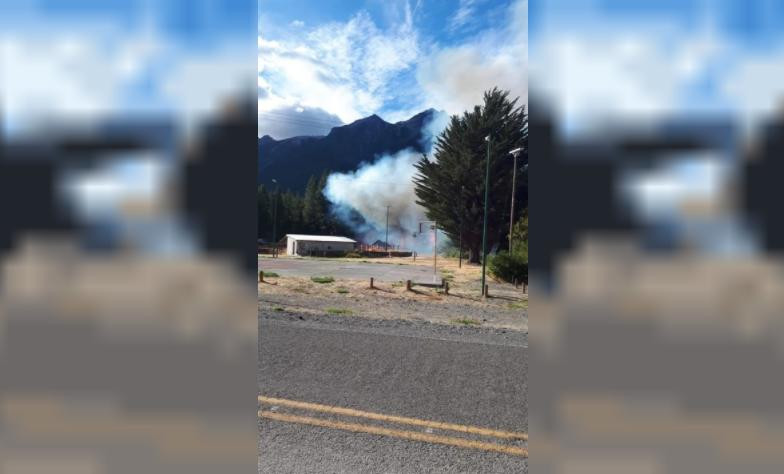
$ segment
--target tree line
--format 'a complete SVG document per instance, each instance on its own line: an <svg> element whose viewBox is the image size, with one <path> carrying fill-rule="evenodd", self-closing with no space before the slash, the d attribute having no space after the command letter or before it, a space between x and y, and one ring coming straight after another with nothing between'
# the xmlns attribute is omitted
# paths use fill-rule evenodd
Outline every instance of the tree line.
<svg viewBox="0 0 784 474"><path fill-rule="evenodd" d="M351 229L330 212L330 205L323 192L326 186L327 179L330 173L326 171L320 176L311 176L307 184L304 195L300 195L288 190L282 191L273 187L259 185L257 192L257 203L258 237L268 242L272 242L274 229L276 241L289 233L298 233L328 235L352 235ZM275 212L277 217L273 226Z"/></svg>

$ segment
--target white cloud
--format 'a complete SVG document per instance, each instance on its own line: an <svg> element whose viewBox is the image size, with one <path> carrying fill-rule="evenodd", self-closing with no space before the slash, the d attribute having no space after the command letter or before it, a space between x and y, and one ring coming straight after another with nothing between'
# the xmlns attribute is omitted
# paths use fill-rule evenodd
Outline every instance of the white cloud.
<svg viewBox="0 0 784 474"><path fill-rule="evenodd" d="M305 22L300 20L295 20L291 22L291 26L296 28L300 28L305 26Z"/></svg>
<svg viewBox="0 0 784 474"><path fill-rule="evenodd" d="M296 106L321 110L337 116L344 122L349 122L376 112L395 93L392 78L413 66L418 59L419 51L418 35L409 8L402 22L387 30L379 29L367 13L361 12L345 23L331 23L302 34L274 41L259 38L260 112Z"/></svg>
<svg viewBox="0 0 784 474"><path fill-rule="evenodd" d="M475 14L476 0L460 0L458 8L454 15L449 19L449 28L452 30L456 30L466 25L471 20L473 15Z"/></svg>
<svg viewBox="0 0 784 474"><path fill-rule="evenodd" d="M426 43L415 27L414 15L417 10L407 2L391 28L381 30L366 13L362 11L345 23L331 23L306 32L298 31L287 37L270 39L259 37L259 113L302 106L307 109L319 109L347 123L377 112L390 120L403 120L427 108L435 108L453 114L462 112L482 102L482 93L494 87L510 90L513 96L527 103L527 0L518 0L510 4L505 23L457 45L444 47ZM478 1L463 1L464 11L475 8ZM455 17L458 22L469 19L467 12Z"/></svg>

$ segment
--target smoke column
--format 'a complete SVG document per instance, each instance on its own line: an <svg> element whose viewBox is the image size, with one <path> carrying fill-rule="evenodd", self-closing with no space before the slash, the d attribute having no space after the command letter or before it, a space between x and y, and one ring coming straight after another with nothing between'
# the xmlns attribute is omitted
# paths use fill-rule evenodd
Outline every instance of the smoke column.
<svg viewBox="0 0 784 474"><path fill-rule="evenodd" d="M413 236L418 230L419 222L427 220L424 209L416 203L413 179L417 171L414 164L421 159L422 155L408 148L392 155L384 155L372 164L365 164L355 171L347 173L334 173L329 176L324 194L333 205L332 210L340 219L351 225L363 242L370 243L385 239L387 206L389 206L389 244L421 253L432 253L432 233L423 228L424 235ZM429 155L435 138L445 127L449 117L443 113L435 113L432 118L422 129L422 143ZM357 223L351 220L350 214L353 209L364 218L365 223Z"/></svg>

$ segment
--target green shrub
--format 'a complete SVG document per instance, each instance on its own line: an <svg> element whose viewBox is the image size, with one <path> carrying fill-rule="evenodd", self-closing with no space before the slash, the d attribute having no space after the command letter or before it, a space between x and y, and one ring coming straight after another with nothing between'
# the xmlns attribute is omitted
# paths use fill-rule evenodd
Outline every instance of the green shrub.
<svg viewBox="0 0 784 474"><path fill-rule="evenodd" d="M467 326L477 326L481 324L479 321L472 319L466 318L463 318L459 319L455 319L451 320L452 323Z"/></svg>
<svg viewBox="0 0 784 474"><path fill-rule="evenodd" d="M345 257L348 258L361 258L362 256L361 254L355 251L351 251L347 253L346 253Z"/></svg>
<svg viewBox="0 0 784 474"><path fill-rule="evenodd" d="M334 282L334 278L330 276L314 276L310 279L314 282L323 284L330 283Z"/></svg>
<svg viewBox="0 0 784 474"><path fill-rule="evenodd" d="M511 254L503 250L493 257L489 259L488 265L491 273L501 280L508 282L528 282L528 266L524 254L517 253Z"/></svg>

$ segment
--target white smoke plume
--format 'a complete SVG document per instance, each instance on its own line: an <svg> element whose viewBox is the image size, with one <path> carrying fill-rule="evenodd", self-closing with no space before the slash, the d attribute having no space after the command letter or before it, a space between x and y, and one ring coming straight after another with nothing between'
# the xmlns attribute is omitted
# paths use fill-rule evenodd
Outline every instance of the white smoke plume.
<svg viewBox="0 0 784 474"><path fill-rule="evenodd" d="M325 195L333 205L333 210L342 220L353 225L362 240L367 243L385 239L387 210L389 205L389 244L408 249L418 246L412 234L418 230L418 223L426 219L424 211L415 201L413 178L416 172L414 165L422 156L411 150L404 150L393 155L387 155L372 164L365 164L354 172L344 173L335 173L329 176L325 190ZM366 220L363 224L352 223L349 215L352 209L356 211Z"/></svg>
<svg viewBox="0 0 784 474"><path fill-rule="evenodd" d="M364 243L386 240L387 206L389 206L389 244L407 250L413 250L419 253L432 253L433 237L428 227L423 226L423 234L419 236L419 223L426 221L425 210L416 203L415 189L413 180L417 172L415 165L423 155L409 148L392 155L384 155L372 164L366 163L353 172L332 174L328 178L324 194L333 205L332 210L339 218L353 227L358 236ZM430 121L423 126L421 141L429 157L435 139L447 125L448 115L441 113L435 113ZM350 217L353 210L360 214L365 222L358 223Z"/></svg>
<svg viewBox="0 0 784 474"><path fill-rule="evenodd" d="M499 28L493 28L464 43L439 49L418 64L417 79L424 92L428 104L451 114L461 114L466 110L470 110L477 104L482 103L483 93L495 87L509 91L512 98L519 97L521 105L527 103L528 91L527 70L528 66L528 0L517 0L510 5L506 15L507 21Z"/></svg>

